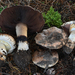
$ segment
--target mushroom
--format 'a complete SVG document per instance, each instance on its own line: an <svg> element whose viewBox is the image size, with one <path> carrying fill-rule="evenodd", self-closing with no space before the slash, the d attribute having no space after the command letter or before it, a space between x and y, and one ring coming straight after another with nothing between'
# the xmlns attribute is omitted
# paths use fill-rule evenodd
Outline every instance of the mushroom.
<svg viewBox="0 0 75 75"><path fill-rule="evenodd" d="M12 52L15 48L16 47L14 38L11 36L7 34L0 34L0 67L6 59L6 55Z"/></svg>
<svg viewBox="0 0 75 75"><path fill-rule="evenodd" d="M1 29L7 32L7 33L17 35L17 42L18 46L17 51L14 55L14 59L15 63L19 66L18 67L25 69L25 68L29 63L31 59L31 53L30 55L29 45L27 39L27 31L31 32L29 33L40 32L41 31L44 25L44 20L42 14L38 11L29 6L15 6L13 7L7 8L2 11L0 17L1 15L0 19L0 23Z"/></svg>
<svg viewBox="0 0 75 75"><path fill-rule="evenodd" d="M63 23L63 25L61 25L61 26L67 34L69 37L70 31L70 25L75 24L75 21L71 21Z"/></svg>
<svg viewBox="0 0 75 75"><path fill-rule="evenodd" d="M73 42L75 43L75 24L71 24L70 27L70 31L69 29L70 32L69 39Z"/></svg>
<svg viewBox="0 0 75 75"><path fill-rule="evenodd" d="M62 27L66 33L67 33L69 37L68 36L68 40L65 46L64 47L65 52L68 54L70 54L73 50L75 46L74 44L75 42L75 37L74 39L75 35L75 21L68 21L70 22L63 23Z"/></svg>
<svg viewBox="0 0 75 75"><path fill-rule="evenodd" d="M33 55L32 62L33 60L33 63L42 68L44 68L48 67L46 68L54 66L58 61L59 60L58 53L54 51L53 50L51 55L49 51L35 51Z"/></svg>
<svg viewBox="0 0 75 75"><path fill-rule="evenodd" d="M67 39L67 35L63 30L56 27L52 27L48 29L45 29L40 33L37 34L35 38L35 40L37 44L50 49L59 49L64 45L65 45Z"/></svg>
<svg viewBox="0 0 75 75"><path fill-rule="evenodd" d="M74 44L69 38L66 43L63 47L63 49L65 52L65 53L69 54L73 51L74 47Z"/></svg>

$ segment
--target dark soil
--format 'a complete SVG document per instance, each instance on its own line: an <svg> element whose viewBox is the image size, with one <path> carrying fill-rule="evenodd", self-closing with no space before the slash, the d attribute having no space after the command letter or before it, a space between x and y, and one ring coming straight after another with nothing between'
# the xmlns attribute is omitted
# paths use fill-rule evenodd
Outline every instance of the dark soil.
<svg viewBox="0 0 75 75"><path fill-rule="evenodd" d="M52 6L56 9L54 10L57 11L61 14L62 20L63 22L72 21L70 20L75 20L75 0L31 0L31 2L27 2L30 0L0 0L0 7L2 7L4 9L5 6L9 7L19 5L24 5L22 6L28 5L28 4L36 9L37 9L41 12L47 12L49 10L50 6ZM15 49L15 51L7 56L7 59L5 64L1 67L0 68L0 75L33 75L35 73L40 73L41 75L45 75L47 74L43 73L44 71L45 70L33 64L32 61L30 63L26 69L27 70L23 70L16 65L13 60L13 55L16 51ZM69 54L66 54L63 50L63 48L62 48L59 50L56 51L59 53L59 62L54 66L52 67L54 68L56 72L55 75L75 75L75 62L73 62L73 59L75 55L75 48L72 53L68 55ZM32 54L35 52L33 51L39 50L43 50L43 48L36 44L34 39L36 35L36 33L34 34L28 35L28 39L30 47L31 53ZM44 29L49 28L46 26L44 26Z"/></svg>

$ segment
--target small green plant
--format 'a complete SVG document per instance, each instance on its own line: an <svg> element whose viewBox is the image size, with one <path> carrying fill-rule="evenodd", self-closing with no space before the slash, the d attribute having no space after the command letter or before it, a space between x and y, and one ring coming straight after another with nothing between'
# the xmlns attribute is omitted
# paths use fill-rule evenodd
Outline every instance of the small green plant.
<svg viewBox="0 0 75 75"><path fill-rule="evenodd" d="M58 11L54 11L54 9L51 5L49 12L48 10L47 13L42 13L43 16L45 20L45 24L49 26L49 27L54 26L60 27L62 24L61 16L59 12L58 14Z"/></svg>
<svg viewBox="0 0 75 75"><path fill-rule="evenodd" d="M2 6L0 9L0 14L2 12L3 8ZM7 6L4 7L4 8L5 9Z"/></svg>
<svg viewBox="0 0 75 75"><path fill-rule="evenodd" d="M3 9L2 6L0 9L0 14Z"/></svg>
<svg viewBox="0 0 75 75"><path fill-rule="evenodd" d="M0 9L0 14L3 9L2 6ZM0 32L2 32L1 28L0 27Z"/></svg>
<svg viewBox="0 0 75 75"><path fill-rule="evenodd" d="M1 34L2 32L1 27L0 29Z"/></svg>

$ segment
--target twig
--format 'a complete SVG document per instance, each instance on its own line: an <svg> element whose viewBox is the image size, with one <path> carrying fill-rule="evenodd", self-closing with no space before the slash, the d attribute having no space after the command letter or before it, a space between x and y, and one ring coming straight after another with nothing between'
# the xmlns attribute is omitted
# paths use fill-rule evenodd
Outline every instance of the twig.
<svg viewBox="0 0 75 75"><path fill-rule="evenodd" d="M46 7L51 1L51 0L48 2L47 1L47 5L46 3L43 9L43 13Z"/></svg>
<svg viewBox="0 0 75 75"><path fill-rule="evenodd" d="M69 7L71 14L73 14L74 15L71 10L70 5L67 1L66 1Z"/></svg>
<svg viewBox="0 0 75 75"><path fill-rule="evenodd" d="M53 3L56 1L54 0L53 1L51 4L53 7Z"/></svg>
<svg viewBox="0 0 75 75"><path fill-rule="evenodd" d="M9 66L11 69L15 69L16 70L20 73L19 69L13 66L11 62L9 62Z"/></svg>
<svg viewBox="0 0 75 75"><path fill-rule="evenodd" d="M5 4L4 2L0 0L0 3Z"/></svg>
<svg viewBox="0 0 75 75"><path fill-rule="evenodd" d="M46 5L47 4L47 0L45 0Z"/></svg>
<svg viewBox="0 0 75 75"><path fill-rule="evenodd" d="M2 74L6 75L10 75L10 74L2 72L0 72Z"/></svg>

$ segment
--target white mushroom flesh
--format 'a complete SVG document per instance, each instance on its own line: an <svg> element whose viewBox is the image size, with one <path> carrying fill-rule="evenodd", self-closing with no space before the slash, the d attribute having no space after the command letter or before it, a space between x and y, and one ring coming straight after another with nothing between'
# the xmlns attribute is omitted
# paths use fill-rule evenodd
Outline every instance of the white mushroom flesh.
<svg viewBox="0 0 75 75"><path fill-rule="evenodd" d="M28 44L25 42L19 41L18 46L18 51L21 50L28 50L29 48Z"/></svg>
<svg viewBox="0 0 75 75"><path fill-rule="evenodd" d="M0 53L5 54L3 55L7 55L7 51L4 44L2 43L0 43Z"/></svg>
<svg viewBox="0 0 75 75"><path fill-rule="evenodd" d="M75 42L75 24L71 24L70 27L70 32L69 39L73 42Z"/></svg>
<svg viewBox="0 0 75 75"><path fill-rule="evenodd" d="M15 45L15 41L13 37L9 35L5 34L0 34L0 41L1 45L3 45L1 48L3 47L3 50L7 53L5 55L9 54L10 53L14 50L16 46Z"/></svg>

